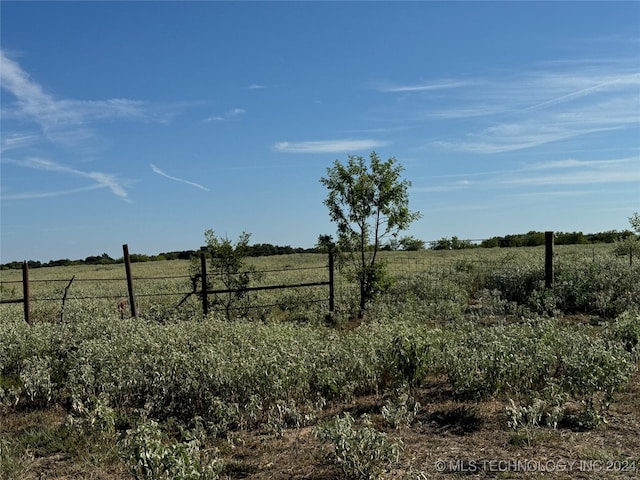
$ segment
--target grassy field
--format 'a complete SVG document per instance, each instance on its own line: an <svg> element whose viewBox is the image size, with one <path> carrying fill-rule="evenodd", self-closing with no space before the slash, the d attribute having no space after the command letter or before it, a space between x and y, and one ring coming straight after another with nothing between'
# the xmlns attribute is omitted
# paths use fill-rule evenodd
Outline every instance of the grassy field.
<svg viewBox="0 0 640 480"><path fill-rule="evenodd" d="M556 247L556 290L543 288L544 249L488 249L448 252L384 252L384 259L396 281L370 305L364 320L353 320L356 292L343 277L338 280L337 311L327 322L326 287L263 292L250 300L265 307L250 309L246 317L228 322L218 311L203 319L197 296L174 308L191 286L189 261L173 261L133 264L134 286L140 308L139 319L122 318L116 303L127 297L123 265L58 267L30 270L33 297L54 299L32 302L34 325L24 323L20 304L0 306L0 479L207 479L460 478L637 478L640 467L640 267L613 255L610 247ZM250 259L263 274L262 285L325 280L327 257L306 254ZM3 283L2 298L20 296L20 284ZM62 322L60 318L62 293L74 274ZM2 282L20 279L20 271L2 271Z"/></svg>

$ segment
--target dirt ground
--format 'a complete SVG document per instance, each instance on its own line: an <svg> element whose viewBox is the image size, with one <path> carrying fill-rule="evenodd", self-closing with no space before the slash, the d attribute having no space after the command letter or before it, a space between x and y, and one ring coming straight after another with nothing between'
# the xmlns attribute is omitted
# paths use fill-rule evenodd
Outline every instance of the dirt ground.
<svg viewBox="0 0 640 480"><path fill-rule="evenodd" d="M625 391L618 394L607 415L607 422L592 430L580 431L561 424L558 428L508 429L503 403L495 401L475 403L453 401L444 383L433 380L414 394L422 409L410 427L386 430L391 437L403 439L404 450L399 462L382 478L397 479L476 479L481 478L514 479L544 478L555 479L615 479L640 478L640 371ZM218 440L216 445L226 464L222 478L234 479L321 480L345 478L339 467L332 462L330 446L321 444L314 436L312 427L286 430L280 437L256 431L233 432L225 439ZM44 453L34 448L20 477L5 480L55 479L123 480L132 478L120 461L105 462L98 452L92 452L88 445L80 454L61 451ZM0 427L1 436L5 438L22 434L29 429L46 426L54 434L64 421L66 414L60 407L48 410L8 415L3 418ZM380 409L384 403L382 399L371 396L357 399L353 403L334 405L322 414L327 418L342 412L349 412L355 417L367 412L375 424L382 428Z"/></svg>

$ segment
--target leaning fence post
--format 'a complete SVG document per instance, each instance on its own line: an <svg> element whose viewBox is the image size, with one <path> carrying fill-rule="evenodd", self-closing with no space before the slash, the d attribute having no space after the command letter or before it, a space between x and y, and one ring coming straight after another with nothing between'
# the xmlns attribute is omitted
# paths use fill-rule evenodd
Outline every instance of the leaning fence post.
<svg viewBox="0 0 640 480"><path fill-rule="evenodd" d="M123 247L124 260L127 279L127 283L129 298L129 303L130 307L131 317L135 318L137 317L137 313L133 288L133 283L131 269L131 262L127 243Z"/></svg>
<svg viewBox="0 0 640 480"><path fill-rule="evenodd" d="M69 290L75 278L75 275L73 275L67 286L65 288L63 294L61 310L60 317L61 324L64 320L64 315L66 302Z"/></svg>
<svg viewBox="0 0 640 480"><path fill-rule="evenodd" d="M334 287L334 253L332 248L330 248L328 253L329 257L329 312L333 313L335 308Z"/></svg>
<svg viewBox="0 0 640 480"><path fill-rule="evenodd" d="M206 247L201 247L200 256L201 265L202 285L202 302L203 314L204 316L208 315L208 307L207 284L206 259L205 253Z"/></svg>
<svg viewBox="0 0 640 480"><path fill-rule="evenodd" d="M554 231L546 231L545 234L545 287L549 289L554 289Z"/></svg>
<svg viewBox="0 0 640 480"><path fill-rule="evenodd" d="M22 271L23 295L23 299L24 317L26 322L31 325L29 296L30 298L29 285L29 280L28 263L26 260L23 262Z"/></svg>

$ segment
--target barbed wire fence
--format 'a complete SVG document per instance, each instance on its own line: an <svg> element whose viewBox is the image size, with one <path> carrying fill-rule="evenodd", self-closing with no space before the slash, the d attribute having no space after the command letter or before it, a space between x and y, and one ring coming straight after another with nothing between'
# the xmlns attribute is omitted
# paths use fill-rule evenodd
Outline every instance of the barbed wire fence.
<svg viewBox="0 0 640 480"><path fill-rule="evenodd" d="M137 302L147 303L147 310L155 308L161 317L188 304L194 310L199 309L204 314L226 310L209 301L210 295L232 293L230 289L206 287L201 278L193 274L148 276L134 276L127 246L123 245L126 277L103 277L93 276L85 278L74 274L71 278L29 279L28 264L24 261L22 279L10 280L0 279L0 304L23 303L24 321L31 324L31 306L40 302L54 302L60 304L59 317L63 321L68 302L86 300L112 301L111 307L122 316L137 317ZM349 282L338 271L334 272L333 256L329 255L327 261L317 265L298 267L270 268L259 271L266 275L263 282L245 289L252 297L241 304L230 309L240 311L258 311L277 308L283 311L310 305L327 305L327 312L334 312L337 297L341 305L349 303L357 293L357 287ZM388 271L396 279L420 276L420 281L429 282L447 281L465 285L470 289L481 289L489 276L504 273L506 278L510 269L524 268L522 257L517 258L506 247L498 257L493 249L474 249L474 255L459 255L447 250L426 256L420 253L404 252L402 257L394 256L392 262L388 262ZM539 250L532 251L530 259L542 273L540 279L553 288L554 266L570 260L576 254L563 246L559 248L553 246L553 232L548 233L549 242L543 256ZM78 285L97 284L101 293L86 293L90 288L74 288ZM176 301L155 302L155 307L147 299L172 298ZM582 252L582 261L589 262L589 255ZM280 289L281 295L264 295ZM382 252L381 260L385 260L385 255L394 252ZM591 261L597 260L594 247ZM20 288L23 296L17 298Z"/></svg>
<svg viewBox="0 0 640 480"><path fill-rule="evenodd" d="M162 316L170 311L178 309L190 300L194 307L199 304L204 315L225 310L209 300L211 296L232 293L253 293L252 303L245 302L230 309L241 311L273 308L290 309L295 305L326 304L330 313L334 307L334 289L333 258L330 254L328 261L321 265L263 269L258 272L264 275L264 280L259 284L240 289L212 288L221 285L216 282L216 275L204 273L183 275L134 276L127 245L123 245L126 277L94 277L82 278L74 275L70 278L29 279L29 268L26 260L22 266L22 280L0 280L1 293L0 304L22 303L24 307L24 319L27 323L32 324L32 304L42 302L56 302L60 304L60 320L64 320L65 308L68 301L91 300L113 301L113 305L121 317L138 317L138 302L152 298L175 297L177 301L169 304L164 302ZM103 293L75 293L74 284L96 284ZM295 292L282 299L267 298L263 293L277 290L287 290ZM291 278L313 279L308 281L296 281ZM306 295L300 293L303 289L313 291ZM20 288L22 292L21 298L15 298ZM79 288L80 292L87 292L90 288ZM142 289L147 281L152 287Z"/></svg>

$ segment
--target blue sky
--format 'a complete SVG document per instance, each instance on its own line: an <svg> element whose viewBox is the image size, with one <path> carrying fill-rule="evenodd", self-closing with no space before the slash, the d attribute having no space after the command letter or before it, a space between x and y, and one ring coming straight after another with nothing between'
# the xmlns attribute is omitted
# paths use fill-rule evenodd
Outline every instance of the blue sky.
<svg viewBox="0 0 640 480"><path fill-rule="evenodd" d="M105 252L117 258L126 242L132 252L149 254L200 247L207 228L235 240L243 230L252 233L251 242L310 247L320 234L336 232L322 203L327 194L319 180L335 160L345 161L350 154L367 156L373 149L384 159L393 156L405 167L404 177L411 181L410 207L424 216L406 233L427 241L455 235L468 240L538 230L594 232L629 228L627 218L640 208L640 2L290 2L1 2L1 261L75 259Z"/></svg>

